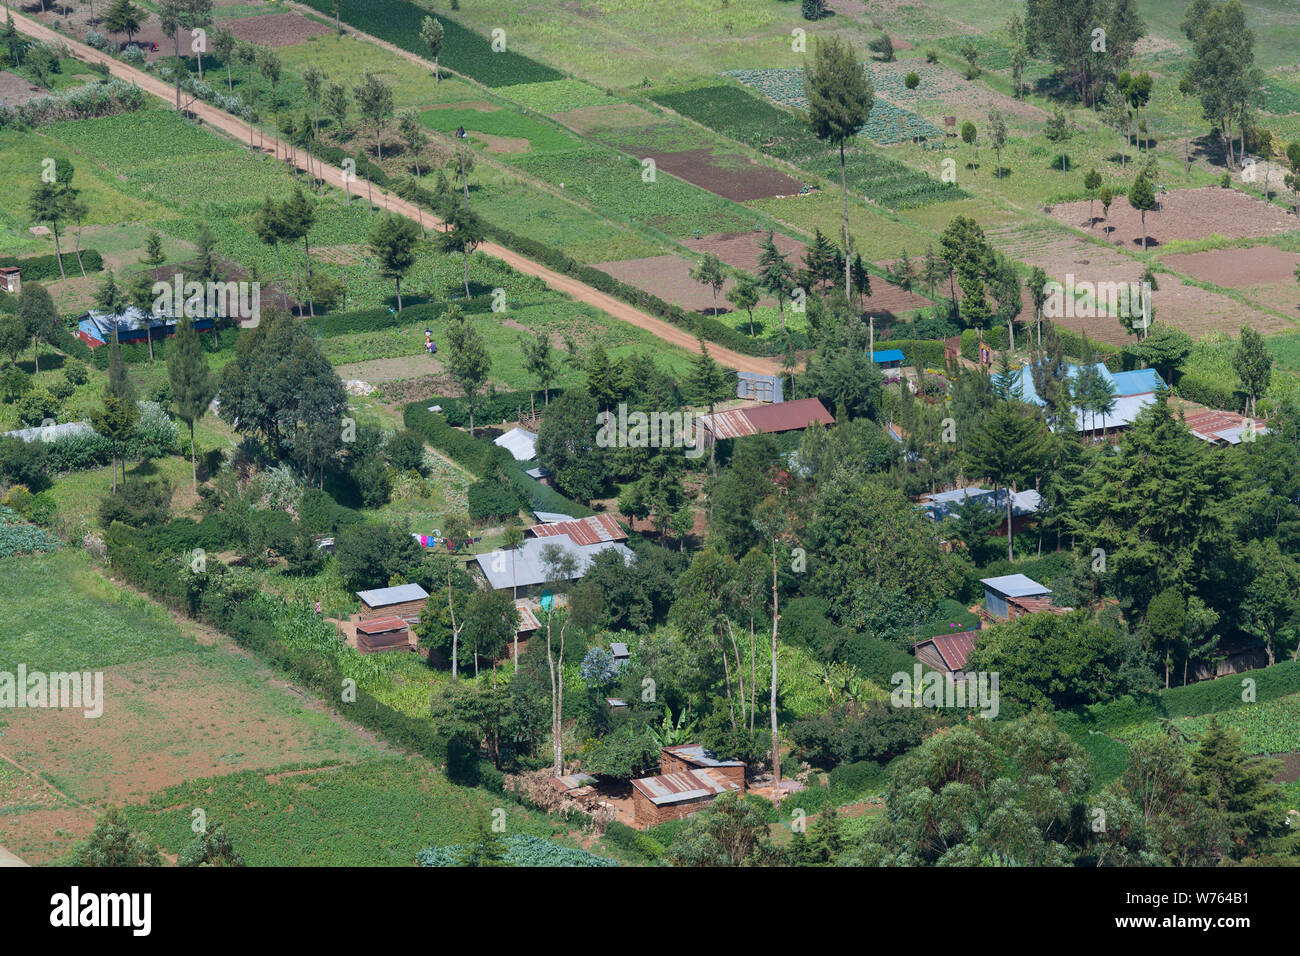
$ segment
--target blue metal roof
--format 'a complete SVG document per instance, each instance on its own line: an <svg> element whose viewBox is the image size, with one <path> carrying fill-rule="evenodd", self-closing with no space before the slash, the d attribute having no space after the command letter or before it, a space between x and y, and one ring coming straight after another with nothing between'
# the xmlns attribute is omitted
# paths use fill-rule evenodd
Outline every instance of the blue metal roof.
<svg viewBox="0 0 1300 956"><path fill-rule="evenodd" d="M905 361L904 353L899 349L889 349L885 350L872 352L872 362L879 363L897 361Z"/></svg>
<svg viewBox="0 0 1300 956"><path fill-rule="evenodd" d="M1156 370L1152 368L1119 372L1112 375L1112 380L1116 387L1117 395L1125 397L1155 392L1167 388L1162 378Z"/></svg>

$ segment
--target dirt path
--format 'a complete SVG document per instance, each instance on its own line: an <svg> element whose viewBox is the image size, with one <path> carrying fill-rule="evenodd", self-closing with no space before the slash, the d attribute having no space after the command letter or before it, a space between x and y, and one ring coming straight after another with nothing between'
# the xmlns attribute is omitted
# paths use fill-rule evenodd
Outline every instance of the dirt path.
<svg viewBox="0 0 1300 956"><path fill-rule="evenodd" d="M663 340L694 353L698 346L695 337L686 331L637 309L580 281L556 272L519 254L494 243L485 242L478 247L479 251L504 262L519 272L541 278L549 287L595 307L620 320L643 329ZM175 103L174 88L153 76L132 67L22 15L14 14L13 21L19 31L38 40L64 43L75 57L85 62L106 64L112 75L128 81L169 104ZM441 225L440 220L357 176L351 183L357 193L373 190L376 206L381 202L386 209L418 222L422 216L426 224ZM721 364L738 370L766 374L779 374L779 364L772 359L743 355L710 343L709 354ZM208 104L196 100L188 108L202 121L242 142L247 130L246 123ZM295 163L306 172L309 159L313 174L340 190L347 188L340 168L299 155ZM279 140L270 136L261 150L278 156L282 152Z"/></svg>

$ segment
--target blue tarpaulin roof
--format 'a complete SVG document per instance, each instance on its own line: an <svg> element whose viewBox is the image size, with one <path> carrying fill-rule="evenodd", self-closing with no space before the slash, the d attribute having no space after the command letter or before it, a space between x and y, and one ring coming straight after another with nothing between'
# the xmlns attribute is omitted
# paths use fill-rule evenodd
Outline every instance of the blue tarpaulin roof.
<svg viewBox="0 0 1300 956"><path fill-rule="evenodd" d="M872 361L878 363L897 361L901 362L906 360L904 354L900 349L889 349L885 350L872 352Z"/></svg>

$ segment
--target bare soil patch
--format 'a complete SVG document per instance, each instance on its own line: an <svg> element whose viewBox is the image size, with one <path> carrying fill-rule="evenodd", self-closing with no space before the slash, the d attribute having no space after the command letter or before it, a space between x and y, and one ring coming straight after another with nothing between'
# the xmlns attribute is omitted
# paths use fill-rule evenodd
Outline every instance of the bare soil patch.
<svg viewBox="0 0 1300 956"><path fill-rule="evenodd" d="M998 250L1028 264L1042 267L1050 278L1063 282L1072 273L1075 282L1136 282L1142 274L1142 263L1116 251L1071 235L1047 236L1037 232L1011 228L989 231L989 239ZM1157 312L1156 320L1182 329L1197 339L1212 330L1236 335L1242 325L1250 324L1264 334L1293 330L1291 324L1279 317L1249 306L1225 295L1204 289L1168 275L1160 276L1159 289L1152 293L1152 303ZM1071 331L1086 333L1089 338L1117 345L1125 344L1130 338L1115 316L1079 317L1064 318L1057 323Z"/></svg>
<svg viewBox="0 0 1300 956"><path fill-rule="evenodd" d="M712 148L707 147L682 151L664 152L651 150L636 152L639 157L653 159L657 167L675 176L732 201L740 202L771 197L797 194L803 184L792 177L744 157L732 156L716 156Z"/></svg>
<svg viewBox="0 0 1300 956"><path fill-rule="evenodd" d="M31 865L39 865L50 862L70 851L93 831L96 820L96 811L90 807L76 808L67 807L7 815L4 818L4 847Z"/></svg>
<svg viewBox="0 0 1300 956"><path fill-rule="evenodd" d="M1247 238L1271 235L1297 228L1296 217L1271 204L1236 190L1211 186L1202 188L1169 191L1159 195L1160 207L1146 214L1146 233L1149 247L1177 240L1196 240L1216 235L1228 238ZM1117 197L1111 207L1109 218L1097 220L1096 232L1118 245L1141 249L1142 226L1140 214L1129 205L1126 197ZM1049 213L1059 221L1078 228L1089 229L1089 201L1078 201L1053 207ZM1094 217L1102 216L1100 205L1093 203L1092 208Z"/></svg>
<svg viewBox="0 0 1300 956"><path fill-rule="evenodd" d="M764 233L756 231L745 231L713 234L696 239L683 240L686 246L703 254L712 253L729 266L751 272L757 272ZM793 262L801 259L806 248L805 243L781 234L774 234L774 243L779 251Z"/></svg>
<svg viewBox="0 0 1300 956"><path fill-rule="evenodd" d="M526 138L500 136L478 132L474 132L474 137L482 141L485 145L485 152L499 154L515 154L527 152L531 147L531 142Z"/></svg>
<svg viewBox="0 0 1300 956"><path fill-rule="evenodd" d="M399 381L443 373L443 366L437 357L421 353L417 355L378 359L338 366L335 370L343 380L358 379L373 383Z"/></svg>
<svg viewBox="0 0 1300 956"><path fill-rule="evenodd" d="M24 78L9 71L0 71L0 103L11 107L15 107L46 94L44 90L34 85Z"/></svg>
<svg viewBox="0 0 1300 956"><path fill-rule="evenodd" d="M1285 753L1274 758L1281 761L1282 767L1273 779L1273 783L1288 783L1300 780L1300 752Z"/></svg>
<svg viewBox="0 0 1300 956"><path fill-rule="evenodd" d="M645 109L634 104L607 104L595 106L585 107L551 114L551 117L576 132L586 134L598 129L646 126L656 123L659 118Z"/></svg>
<svg viewBox="0 0 1300 956"><path fill-rule="evenodd" d="M1162 261L1171 268L1200 280L1231 288L1246 288L1280 280L1295 283L1294 270L1300 262L1300 255L1269 246L1259 246L1250 248L1232 248L1163 256Z"/></svg>
<svg viewBox="0 0 1300 956"><path fill-rule="evenodd" d="M301 43L313 36L329 34L332 29L294 12L286 12L233 19L225 21L225 25L239 39L275 48Z"/></svg>

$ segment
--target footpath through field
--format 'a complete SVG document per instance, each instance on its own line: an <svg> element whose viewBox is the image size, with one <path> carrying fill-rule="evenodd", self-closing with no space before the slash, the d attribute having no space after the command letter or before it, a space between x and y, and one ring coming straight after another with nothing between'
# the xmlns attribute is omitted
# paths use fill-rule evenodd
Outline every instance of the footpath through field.
<svg viewBox="0 0 1300 956"><path fill-rule="evenodd" d="M483 242L478 250L509 265L517 271L540 278L551 288L600 309L615 318L643 329L663 340L692 352L698 348L697 339L686 331L646 313L614 297L494 243ZM171 104L175 102L174 87L143 71L130 66L20 14L13 14L13 21L19 31L37 40L63 43L76 58L85 62L106 64L112 74ZM362 189L376 193L386 209L414 220L441 225L441 220L355 175L350 182L360 196ZM742 371L773 375L781 370L774 359L743 355L710 343L709 354L722 365ZM248 124L212 105L195 100L188 108L204 122L242 142ZM311 157L311 173L339 189L346 189L343 170ZM290 156L277 138L269 136L261 151ZM301 170L308 171L308 159L299 153L294 161Z"/></svg>

